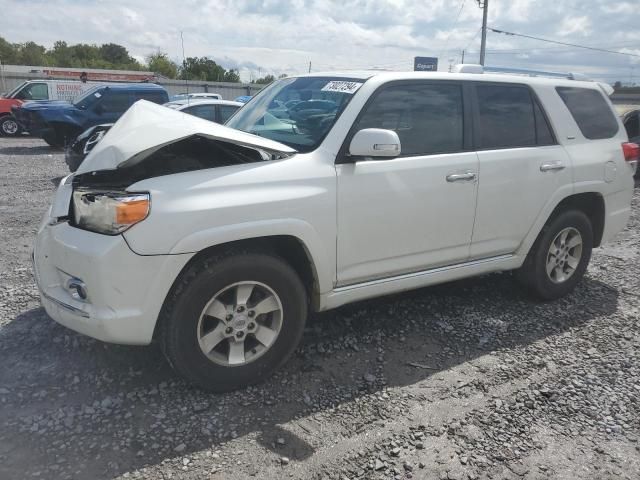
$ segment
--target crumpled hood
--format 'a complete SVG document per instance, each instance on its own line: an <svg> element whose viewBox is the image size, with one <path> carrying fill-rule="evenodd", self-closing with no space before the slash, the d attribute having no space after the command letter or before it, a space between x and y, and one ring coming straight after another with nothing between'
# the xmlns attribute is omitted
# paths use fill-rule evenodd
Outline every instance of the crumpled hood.
<svg viewBox="0 0 640 480"><path fill-rule="evenodd" d="M105 170L134 165L164 146L194 135L198 135L243 146L257 148L271 153L286 154L297 153L294 149L278 142L227 127L144 100L140 100L127 110L89 154L77 170L77 174L100 170Z"/></svg>

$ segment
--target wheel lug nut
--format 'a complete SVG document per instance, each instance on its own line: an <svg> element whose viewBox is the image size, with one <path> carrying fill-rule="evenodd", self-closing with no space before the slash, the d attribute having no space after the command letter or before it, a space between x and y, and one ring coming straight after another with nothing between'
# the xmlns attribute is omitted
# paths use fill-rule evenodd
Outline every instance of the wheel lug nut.
<svg viewBox="0 0 640 480"><path fill-rule="evenodd" d="M233 332L233 328L232 327L228 327L225 329L225 333L230 334Z"/></svg>
<svg viewBox="0 0 640 480"><path fill-rule="evenodd" d="M252 322L248 324L248 328L250 329L254 329L256 325L254 325L256 324Z"/></svg>
<svg viewBox="0 0 640 480"><path fill-rule="evenodd" d="M238 306L237 308L237 312L239 312L239 313L244 311L244 307L242 306Z"/></svg>
<svg viewBox="0 0 640 480"><path fill-rule="evenodd" d="M236 333L236 337L239 339L243 337L244 336L244 332L241 331Z"/></svg>
<svg viewBox="0 0 640 480"><path fill-rule="evenodd" d="M233 319L233 315L231 314L227 314L226 316L226 320L229 321Z"/></svg>
<svg viewBox="0 0 640 480"><path fill-rule="evenodd" d="M248 311L248 316L251 317L253 317L255 315L255 311L251 310Z"/></svg>

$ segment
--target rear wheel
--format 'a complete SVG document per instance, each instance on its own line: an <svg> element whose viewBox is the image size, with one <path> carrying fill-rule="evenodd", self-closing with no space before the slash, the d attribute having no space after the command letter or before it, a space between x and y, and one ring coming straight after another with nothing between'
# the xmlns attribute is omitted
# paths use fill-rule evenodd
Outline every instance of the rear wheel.
<svg viewBox="0 0 640 480"><path fill-rule="evenodd" d="M583 212L575 210L569 210L559 214L544 227L530 251L524 264L517 273L517 277L526 288L539 298L546 300L556 299L571 292L584 275L590 260L593 243L593 234L591 222Z"/></svg>
<svg viewBox="0 0 640 480"><path fill-rule="evenodd" d="M177 282L165 305L160 326L161 345L169 362L178 373L201 388L212 391L227 391L261 381L269 375L293 353L302 335L307 313L307 293L297 273L281 258L266 253L229 253L204 260L201 264L192 266Z"/></svg>
<svg viewBox="0 0 640 480"><path fill-rule="evenodd" d="M0 118L0 132L5 136L17 136L23 131L13 115L6 115Z"/></svg>

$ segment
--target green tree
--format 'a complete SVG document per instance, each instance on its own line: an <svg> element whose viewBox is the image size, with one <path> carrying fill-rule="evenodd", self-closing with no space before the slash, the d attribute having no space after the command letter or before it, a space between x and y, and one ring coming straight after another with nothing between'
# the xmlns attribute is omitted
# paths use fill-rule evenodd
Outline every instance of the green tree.
<svg viewBox="0 0 640 480"><path fill-rule="evenodd" d="M53 48L46 53L52 65L60 67L73 67L73 54L72 50L65 41L56 41Z"/></svg>
<svg viewBox="0 0 640 480"><path fill-rule="evenodd" d="M237 70L232 69L228 71L214 61L206 57L187 57L183 62L180 72L180 78L190 80L216 81L233 82L240 82L239 74Z"/></svg>
<svg viewBox="0 0 640 480"><path fill-rule="evenodd" d="M158 52L148 55L146 59L148 64L148 68L149 70L162 75L169 78L174 79L177 77L178 69L177 65L169 59L167 54L159 51Z"/></svg>
<svg viewBox="0 0 640 480"><path fill-rule="evenodd" d="M226 71L223 78L225 82L238 83L240 83L240 78L238 70L234 69L229 69L231 70Z"/></svg>
<svg viewBox="0 0 640 480"><path fill-rule="evenodd" d="M31 41L18 46L18 61L23 65L47 65L48 63L45 55L46 51L45 47L39 45Z"/></svg>
<svg viewBox="0 0 640 480"><path fill-rule="evenodd" d="M136 61L130 57L128 52L126 48L120 45L112 43L107 43L109 44L104 44L99 47L99 55L101 59L114 65L127 65Z"/></svg>
<svg viewBox="0 0 640 480"><path fill-rule="evenodd" d="M10 43L4 39L5 38L0 37L0 61L3 64L14 64L18 62L18 57L16 45Z"/></svg>
<svg viewBox="0 0 640 480"><path fill-rule="evenodd" d="M269 84L276 80L274 76L269 74L264 77L258 79L254 81L254 83L259 84Z"/></svg>

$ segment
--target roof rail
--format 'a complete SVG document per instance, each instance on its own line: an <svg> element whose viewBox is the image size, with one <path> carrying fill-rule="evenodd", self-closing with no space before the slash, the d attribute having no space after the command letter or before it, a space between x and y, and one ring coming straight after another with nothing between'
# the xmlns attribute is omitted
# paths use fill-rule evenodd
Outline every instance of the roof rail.
<svg viewBox="0 0 640 480"><path fill-rule="evenodd" d="M537 70L517 68L504 67L484 66L476 64L459 64L454 67L453 71L459 73L503 73L539 77L562 78L574 80L591 80L583 74L577 73L566 73Z"/></svg>

